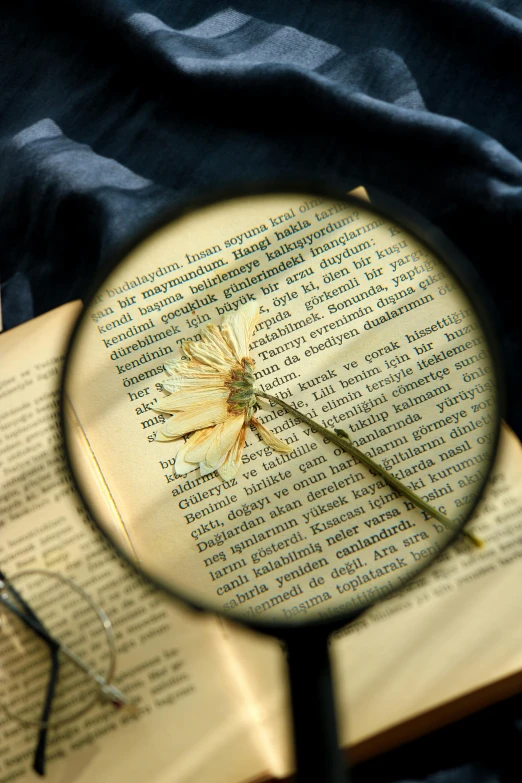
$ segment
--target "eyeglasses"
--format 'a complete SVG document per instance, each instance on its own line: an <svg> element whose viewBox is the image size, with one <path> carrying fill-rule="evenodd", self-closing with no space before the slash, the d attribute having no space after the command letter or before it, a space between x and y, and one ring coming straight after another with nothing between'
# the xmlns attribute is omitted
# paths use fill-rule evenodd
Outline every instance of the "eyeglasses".
<svg viewBox="0 0 522 783"><path fill-rule="evenodd" d="M127 696L112 683L116 667L116 640L112 624L106 613L80 585L60 574L35 568L8 578L0 569L0 704L9 717L28 727L33 726L39 729L33 768L40 775L45 775L45 752L48 729L81 717L98 702L111 703L115 708L136 707Z"/></svg>

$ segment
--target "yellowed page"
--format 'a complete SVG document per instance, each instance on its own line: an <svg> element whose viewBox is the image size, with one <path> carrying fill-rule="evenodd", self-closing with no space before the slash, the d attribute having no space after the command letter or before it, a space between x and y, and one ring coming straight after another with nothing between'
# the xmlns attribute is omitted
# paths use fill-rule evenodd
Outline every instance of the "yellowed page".
<svg viewBox="0 0 522 783"><path fill-rule="evenodd" d="M137 563L137 557L123 522L114 503L110 490L99 469L98 463L83 429L80 424L67 398L65 398L63 412L70 435L68 446L73 464L85 487L90 489L84 499L88 503L90 511L96 521L103 524L104 529L110 529L114 540L117 545L132 563Z"/></svg>
<svg viewBox="0 0 522 783"><path fill-rule="evenodd" d="M3 523L0 533L0 565L10 577L28 568L45 567L77 580L106 609L115 626L119 651L116 684L139 701L140 711L135 719L108 706L98 706L64 728L52 730L49 737L47 781L75 783L129 781L238 783L258 777L266 767L251 723L252 717L230 674L228 663L221 654L217 627L213 618L193 614L143 583L117 559L88 519L63 466L57 429L58 383L67 336L80 309L80 303L71 303L2 335L0 339L0 510ZM37 732L20 726L0 712L0 782L35 780L31 767Z"/></svg>
<svg viewBox="0 0 522 783"><path fill-rule="evenodd" d="M365 200L366 201L370 201L369 196L366 190L363 186L360 186L350 191L348 195L354 196L354 197Z"/></svg>
<svg viewBox="0 0 522 783"><path fill-rule="evenodd" d="M227 482L214 473L201 475L199 468L178 477L173 467L183 440L158 442L155 437L170 416L156 409L169 402L163 391L164 363L181 357L183 340L198 342L202 325L217 324L244 304L256 302L261 315L250 345L259 390L293 401L315 421L330 429L344 427L353 443L453 521L464 518L488 469L495 419L495 394L486 341L467 299L430 250L396 224L376 216L365 202L333 202L300 193L232 200L188 215L143 241L104 283L84 322L68 377L70 401L96 458L137 556L148 573L208 606L252 620L298 620L312 616L333 619L360 608L406 579L445 544L449 531L308 425L261 399L260 420L293 450L279 455L248 428L240 470Z"/></svg>
<svg viewBox="0 0 522 783"><path fill-rule="evenodd" d="M414 589L375 608L353 631L353 635L339 636L334 643L334 657L339 673L339 697L349 716L344 725L343 742L357 743L369 736L480 688L522 673L522 487L520 481L522 466L522 445L506 426L503 433L497 465L473 527L487 541L484 550L474 550L461 545L449 551ZM356 659L356 667L361 676L351 678L348 659L353 655ZM373 704L383 690L387 693L381 711ZM381 658L382 648L386 647L386 671L382 667ZM501 686L498 697L505 696Z"/></svg>
<svg viewBox="0 0 522 783"><path fill-rule="evenodd" d="M456 719L491 702L511 695L522 687L522 484L522 446L510 429L504 425L496 466L473 527L487 542L483 550L472 549L462 543L447 551L436 565L407 590L375 607L354 624L338 632L330 645L333 657L341 745L352 747L351 759L362 759ZM255 700L271 742L279 776L287 775L292 770L285 663L278 642L239 629L230 626L227 637L231 652L243 666L251 697Z"/></svg>

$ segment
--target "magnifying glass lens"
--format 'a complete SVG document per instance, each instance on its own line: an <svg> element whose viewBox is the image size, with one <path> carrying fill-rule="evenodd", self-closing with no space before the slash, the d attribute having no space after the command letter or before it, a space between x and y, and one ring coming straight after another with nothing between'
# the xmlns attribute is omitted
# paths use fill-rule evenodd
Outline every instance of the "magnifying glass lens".
<svg viewBox="0 0 522 783"><path fill-rule="evenodd" d="M342 622L406 584L456 537L474 508L492 464L499 422L495 363L488 332L472 291L463 287L461 270L437 246L363 201L296 192L234 197L196 208L160 226L120 259L86 305L68 355L64 386L67 447L79 489L104 532L149 578L191 603L252 624L287 627L315 622Z"/></svg>

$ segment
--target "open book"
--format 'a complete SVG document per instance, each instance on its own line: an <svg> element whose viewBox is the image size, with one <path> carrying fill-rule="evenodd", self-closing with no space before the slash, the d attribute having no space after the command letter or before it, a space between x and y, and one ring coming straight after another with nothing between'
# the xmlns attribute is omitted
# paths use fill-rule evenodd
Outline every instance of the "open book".
<svg viewBox="0 0 522 783"><path fill-rule="evenodd" d="M61 460L57 431L58 381L66 341L81 305L72 302L0 337L0 505L3 523L0 535L0 564L8 575L33 567L44 567L70 576L95 595L111 617L117 630L120 653L116 683L137 698L141 707L137 717L116 714L107 706L96 707L72 725L50 732L48 778L53 781L165 780L243 782L284 777L293 771L283 654L277 641L189 611L145 585L109 550L82 508ZM498 462L473 528L487 542L483 551L459 544L404 592L376 606L353 625L337 633L332 641L341 743L357 761L515 692L522 684L520 560L522 556L522 491L519 483L522 449L514 434L504 426ZM0 783L34 778L30 768L35 733L3 716L0 720ZM97 514L114 519L115 536L130 555L137 551L135 537L114 508L111 495L99 492ZM168 472L155 442L142 460L151 482L161 482L170 494ZM145 440L155 427L141 427L139 392L147 382L129 389L139 397L127 404L130 425L136 422ZM93 470L93 481L99 481L88 445L79 437L77 449L85 454L85 470ZM133 326L155 321L151 315L134 309ZM84 421L79 431L92 444ZM118 390L128 398L129 388Z"/></svg>

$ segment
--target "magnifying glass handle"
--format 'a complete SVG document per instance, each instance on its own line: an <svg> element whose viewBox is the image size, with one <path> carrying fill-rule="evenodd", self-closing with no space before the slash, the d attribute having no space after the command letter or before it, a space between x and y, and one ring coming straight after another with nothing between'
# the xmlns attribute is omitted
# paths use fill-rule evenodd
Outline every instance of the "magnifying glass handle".
<svg viewBox="0 0 522 783"><path fill-rule="evenodd" d="M339 746L327 635L316 630L308 632L304 631L286 639L292 706L297 774L297 783L349 783L349 776Z"/></svg>

